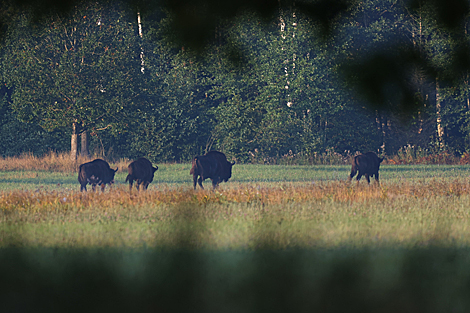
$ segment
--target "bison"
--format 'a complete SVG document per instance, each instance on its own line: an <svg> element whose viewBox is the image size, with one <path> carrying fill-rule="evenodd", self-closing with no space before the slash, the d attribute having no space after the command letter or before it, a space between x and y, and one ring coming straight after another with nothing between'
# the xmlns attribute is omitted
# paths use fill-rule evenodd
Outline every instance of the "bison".
<svg viewBox="0 0 470 313"><path fill-rule="evenodd" d="M115 170L110 168L109 164L105 161L101 159L96 159L92 161L80 165L79 169L78 180L81 186L80 191L87 191L86 186L88 184L92 185L93 192L95 191L96 185L100 185L103 192L106 184L110 185L114 183L114 176L118 169Z"/></svg>
<svg viewBox="0 0 470 313"><path fill-rule="evenodd" d="M212 181L213 189L215 189L221 181L227 182L231 178L232 172L232 166L236 163L227 161L225 154L217 151L211 151L202 156L197 156L193 159L192 163L192 167L189 173L193 175L193 184L195 190L196 188L197 182L201 188L204 189L202 182L209 177Z"/></svg>
<svg viewBox="0 0 470 313"><path fill-rule="evenodd" d="M129 191L133 190L132 189L133 182L136 181L136 187L139 191L139 185L142 185L144 189L147 189L149 184L153 181L155 171L157 171L159 166L153 167L151 162L145 158L140 158L129 164L128 169L128 174L126 178L126 182L129 182Z"/></svg>
<svg viewBox="0 0 470 313"><path fill-rule="evenodd" d="M355 156L353 160L352 165L351 172L349 176L349 181L351 181L358 171L356 179L358 183L363 175L366 177L368 183L370 184L370 180L369 176L375 176L375 180L379 185L379 169L380 165L384 158L380 158L373 152L368 152L363 154Z"/></svg>

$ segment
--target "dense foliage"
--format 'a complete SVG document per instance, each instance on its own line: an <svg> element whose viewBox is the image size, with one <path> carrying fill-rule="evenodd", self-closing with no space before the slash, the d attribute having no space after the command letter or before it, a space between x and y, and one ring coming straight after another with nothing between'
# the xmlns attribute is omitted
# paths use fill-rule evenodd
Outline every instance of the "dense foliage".
<svg viewBox="0 0 470 313"><path fill-rule="evenodd" d="M220 149L239 162L272 162L286 156L307 160L326 153L348 154L357 151L373 150L386 155L395 155L404 147L415 146L435 152L444 150L462 154L470 148L470 99L468 73L462 73L461 79L451 81L447 74L467 38L459 38L437 24L432 8L423 5L406 6L401 1L375 0L359 3L336 21L334 34L326 40L319 34L317 25L295 6L279 8L269 22L248 12L231 21L220 20L211 41L199 55L174 40L173 15L163 10L142 16L142 24L138 23L137 12L115 2L77 5L70 13L37 19L28 11L12 11L1 48L3 82L0 123L0 155L15 155L25 151L41 154L49 150L70 151L70 135L91 134L91 152L109 157L136 157L144 155L156 161L185 161L210 149ZM425 56L426 64L415 63L416 55ZM393 57L397 55L410 62L397 63ZM413 103L412 107L401 107L403 103ZM394 38L402 44L392 46ZM365 83L369 88L360 92ZM375 51L373 58L367 51Z"/></svg>

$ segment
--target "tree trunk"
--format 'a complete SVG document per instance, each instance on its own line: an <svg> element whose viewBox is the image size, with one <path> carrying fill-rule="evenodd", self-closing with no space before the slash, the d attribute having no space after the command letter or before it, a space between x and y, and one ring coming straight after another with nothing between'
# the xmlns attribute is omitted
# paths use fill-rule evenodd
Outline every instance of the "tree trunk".
<svg viewBox="0 0 470 313"><path fill-rule="evenodd" d="M81 149L80 153L82 157L89 157L89 143L87 131L83 131L80 136L81 136Z"/></svg>
<svg viewBox="0 0 470 313"><path fill-rule="evenodd" d="M142 31L142 27L141 18L140 12L137 12L137 17L138 25L139 35L142 41L143 35ZM142 42L141 41L141 50L140 54L141 64L141 71L143 74L145 70L144 63L144 52L142 44Z"/></svg>
<svg viewBox="0 0 470 313"><path fill-rule="evenodd" d="M75 122L72 124L73 130L72 128L71 145L71 151L70 156L72 161L76 161L77 160L78 150L78 124L79 123Z"/></svg>
<svg viewBox="0 0 470 313"><path fill-rule="evenodd" d="M440 96L439 83L437 79L436 81L436 113L437 117L436 121L437 127L437 134L438 140L440 147L444 147L444 130L442 125L441 110L441 100Z"/></svg>

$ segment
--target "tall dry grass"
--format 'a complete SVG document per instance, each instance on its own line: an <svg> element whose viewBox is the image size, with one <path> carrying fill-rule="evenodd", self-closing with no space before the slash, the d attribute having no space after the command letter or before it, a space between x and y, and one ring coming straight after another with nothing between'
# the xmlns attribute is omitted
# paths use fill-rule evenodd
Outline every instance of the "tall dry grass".
<svg viewBox="0 0 470 313"><path fill-rule="evenodd" d="M282 205L292 203L306 203L322 201L327 201L337 203L356 203L360 204L385 201L392 202L397 199L419 199L448 198L470 196L470 182L462 180L447 181L435 180L428 180L424 182L383 183L381 186L361 184L357 185L343 182L336 182L297 184L282 183L275 187L267 187L248 185L241 185L237 188L221 189L214 191L208 189L195 191L188 187L172 188L161 188L138 192L134 189L130 194L127 186L114 187L103 192L48 191L42 190L30 191L18 190L0 193L0 210L4 213L16 211L22 212L33 211L38 212L42 211L79 209L105 210L119 208L153 206L164 205L168 206L185 205L205 206L209 204L222 205L234 204L239 205L253 204L266 205Z"/></svg>
<svg viewBox="0 0 470 313"><path fill-rule="evenodd" d="M72 160L69 153L59 153L52 151L47 154L42 156L36 156L31 153L24 153L19 156L9 157L4 157L0 158L0 170L4 171L29 170L45 171L62 172L77 172L80 165L98 158L97 156L88 157L88 158L80 156L76 160ZM118 167L121 169L128 168L129 160L125 159L121 159L115 162L109 161L110 165L113 167Z"/></svg>
<svg viewBox="0 0 470 313"><path fill-rule="evenodd" d="M261 247L286 248L294 247L385 246L470 245L470 230L467 225L470 220L470 183L464 180L446 181L428 180L424 182L404 183L383 183L381 187L336 182L296 184L285 183L275 187L241 185L237 188L193 191L189 188L162 188L130 193L124 185L105 192L85 193L65 191L24 191L18 190L0 193L0 245L84 247L116 246L130 247L155 246L172 248L211 249L257 249Z"/></svg>
<svg viewBox="0 0 470 313"><path fill-rule="evenodd" d="M71 159L69 153L59 153L52 151L42 156L36 156L31 153L24 153L19 156L9 157L0 157L0 170L4 171L29 170L60 172L76 172L81 164L100 158L105 160L114 168L125 170L132 160L124 158L116 160L110 160L102 156L97 156L85 157L79 156L76 161ZM405 147L404 149L400 149L397 155L385 157L384 164L397 165L440 164L455 165L470 164L470 153L466 152L459 157L454 155L447 151L443 151L434 153L416 149L413 147ZM253 164L271 164L294 165L350 165L352 159L358 152L354 154L348 153L345 156L328 150L326 153L309 156L289 154L277 160L266 161L262 161L255 159L251 160Z"/></svg>

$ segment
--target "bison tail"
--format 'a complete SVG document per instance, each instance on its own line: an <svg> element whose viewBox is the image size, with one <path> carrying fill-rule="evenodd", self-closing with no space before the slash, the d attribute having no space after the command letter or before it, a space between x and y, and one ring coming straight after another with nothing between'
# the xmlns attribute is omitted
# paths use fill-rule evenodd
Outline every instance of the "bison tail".
<svg viewBox="0 0 470 313"><path fill-rule="evenodd" d="M194 175L195 170L197 167L197 165L198 157L195 157L192 162L192 167L190 171L190 174L193 175Z"/></svg>
<svg viewBox="0 0 470 313"><path fill-rule="evenodd" d="M85 170L81 168L80 167L78 178L79 183L82 184L86 184L87 180Z"/></svg>
<svg viewBox="0 0 470 313"><path fill-rule="evenodd" d="M125 182L127 182L132 179L131 178L130 176L132 175L128 174L126 178Z"/></svg>
<svg viewBox="0 0 470 313"><path fill-rule="evenodd" d="M349 176L349 180L350 180L356 175L357 171L357 166L356 168L355 164L353 164L351 170L351 172Z"/></svg>

